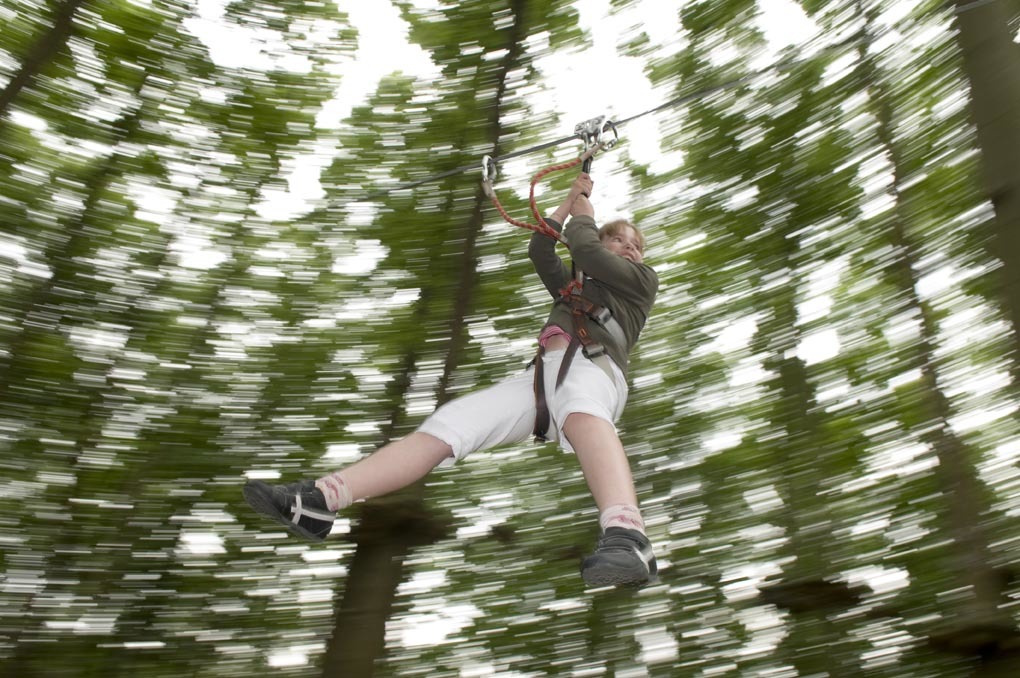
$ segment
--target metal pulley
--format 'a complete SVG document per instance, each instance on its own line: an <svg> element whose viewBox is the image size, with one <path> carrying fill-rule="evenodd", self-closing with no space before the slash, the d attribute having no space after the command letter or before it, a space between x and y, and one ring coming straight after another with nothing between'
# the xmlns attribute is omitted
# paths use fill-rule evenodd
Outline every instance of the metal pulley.
<svg viewBox="0 0 1020 678"><path fill-rule="evenodd" d="M599 150L609 150L617 143L619 136L615 124L611 121L607 121L605 116L599 116L577 124L574 131L575 135L583 141L585 153L594 149L596 150L583 161L582 169L585 173L589 172L594 154ZM612 137L608 138L607 131L612 131Z"/></svg>

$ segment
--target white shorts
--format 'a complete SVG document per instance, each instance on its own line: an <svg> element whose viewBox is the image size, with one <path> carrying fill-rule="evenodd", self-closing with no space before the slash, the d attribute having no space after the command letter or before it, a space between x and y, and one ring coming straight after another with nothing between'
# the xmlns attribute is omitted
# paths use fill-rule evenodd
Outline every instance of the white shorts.
<svg viewBox="0 0 1020 678"><path fill-rule="evenodd" d="M533 387L534 366L487 388L456 398L437 409L418 429L449 444L453 450L453 457L442 464L449 465L477 450L526 441L533 433L536 415L535 397ZM550 415L549 441L558 441L563 450L574 451L562 433L562 427L568 415L577 412L588 414L612 423L616 423L624 408L628 393L626 379L617 365L609 360L614 375L613 379L578 350L559 389L555 384L565 349L544 353L544 375L546 399Z"/></svg>

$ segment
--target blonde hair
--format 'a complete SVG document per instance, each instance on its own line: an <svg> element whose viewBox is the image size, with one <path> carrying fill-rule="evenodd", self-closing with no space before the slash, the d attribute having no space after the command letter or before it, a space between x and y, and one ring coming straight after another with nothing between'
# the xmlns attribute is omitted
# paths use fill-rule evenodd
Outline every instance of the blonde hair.
<svg viewBox="0 0 1020 678"><path fill-rule="evenodd" d="M625 219L617 219L608 222L601 227L599 234L600 241L604 241L609 238L623 233L624 229L629 227L633 229L638 239L641 251L644 251L646 243L644 234L632 223Z"/></svg>

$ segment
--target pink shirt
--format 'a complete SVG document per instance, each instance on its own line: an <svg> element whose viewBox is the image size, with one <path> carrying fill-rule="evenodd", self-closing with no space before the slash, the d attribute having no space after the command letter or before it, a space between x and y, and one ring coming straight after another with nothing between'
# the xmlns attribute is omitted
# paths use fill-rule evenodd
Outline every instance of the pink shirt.
<svg viewBox="0 0 1020 678"><path fill-rule="evenodd" d="M570 341L571 335L557 325L548 325L541 333L538 341L540 346L545 347L550 339L557 336L562 336Z"/></svg>

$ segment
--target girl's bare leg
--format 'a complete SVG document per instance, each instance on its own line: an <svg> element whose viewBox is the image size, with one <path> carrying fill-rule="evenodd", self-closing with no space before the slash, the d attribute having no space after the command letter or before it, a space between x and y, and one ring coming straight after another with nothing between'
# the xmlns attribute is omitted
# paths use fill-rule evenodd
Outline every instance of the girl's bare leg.
<svg viewBox="0 0 1020 678"><path fill-rule="evenodd" d="M349 492L352 501L384 495L407 486L424 477L441 462L452 455L452 448L446 443L426 433L414 432L406 437L381 447L372 454L332 475L340 475Z"/></svg>
<svg viewBox="0 0 1020 678"><path fill-rule="evenodd" d="M584 413L572 413L567 417L562 430L574 450L589 488L600 512L617 505L637 506L637 499L631 470L625 451L613 425L606 420Z"/></svg>
<svg viewBox="0 0 1020 678"><path fill-rule="evenodd" d="M582 561L582 577L587 585L595 587L608 586L643 586L657 574L657 566L651 543L644 533L644 523L638 508L632 474L625 452L612 424L595 416L581 413L573 413L568 416L563 428L564 434L570 442L580 463L587 483L600 512L600 525L603 531L595 552Z"/></svg>

